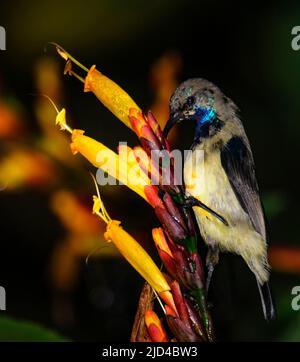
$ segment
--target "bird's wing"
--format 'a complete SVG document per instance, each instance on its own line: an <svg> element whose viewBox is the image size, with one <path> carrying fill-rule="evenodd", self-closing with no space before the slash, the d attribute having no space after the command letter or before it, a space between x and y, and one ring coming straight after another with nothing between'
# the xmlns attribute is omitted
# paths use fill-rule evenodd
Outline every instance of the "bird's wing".
<svg viewBox="0 0 300 362"><path fill-rule="evenodd" d="M244 210L248 215L255 230L266 240L266 234L264 216L260 200L255 172L254 163L250 147L247 141L241 137L234 136L225 144L221 151L221 160L222 166L226 173L237 198Z"/></svg>

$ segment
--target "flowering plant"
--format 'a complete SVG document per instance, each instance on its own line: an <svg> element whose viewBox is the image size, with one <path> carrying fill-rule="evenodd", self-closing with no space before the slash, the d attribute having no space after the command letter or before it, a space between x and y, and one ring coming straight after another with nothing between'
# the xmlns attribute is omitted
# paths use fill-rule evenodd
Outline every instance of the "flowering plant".
<svg viewBox="0 0 300 362"><path fill-rule="evenodd" d="M60 46L54 44L58 52L66 62L65 73L74 76L84 83L84 91L94 93L101 103L137 135L141 145L131 148L126 145L120 145L117 154L103 144L85 135L83 130L72 129L67 123L65 108L57 112L56 123L71 134L71 149L74 154L79 153L95 166L126 185L152 206L162 226L152 229L153 239L164 268L163 273L143 248L130 234L121 227L120 221L112 220L105 208L99 193L94 198L93 213L99 216L106 224L105 240L112 242L126 259L147 282L143 289L131 337L132 342L142 340L160 342L172 340L193 342L200 341L214 341L213 326L206 299L206 285L203 265L197 248L197 235L194 225L191 210L185 206L185 195L184 186L176 182L178 176L175 171L174 160L170 146L153 114L149 111L146 116L129 95L113 81L104 75L93 66L89 69L82 65ZM153 294L158 298L169 329L168 334L154 309ZM218 217L212 211L200 203L198 207L209 218ZM84 79L73 70L73 63L87 73ZM151 157L157 152L163 157ZM168 182L164 182L167 176Z"/></svg>

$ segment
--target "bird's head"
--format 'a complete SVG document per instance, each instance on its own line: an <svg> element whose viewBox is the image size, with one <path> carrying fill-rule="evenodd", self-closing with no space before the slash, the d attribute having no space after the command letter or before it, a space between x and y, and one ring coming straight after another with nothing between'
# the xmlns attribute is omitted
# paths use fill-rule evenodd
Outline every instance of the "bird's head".
<svg viewBox="0 0 300 362"><path fill-rule="evenodd" d="M185 121L185 122L194 120L196 122L195 137L194 142L204 137L210 137L222 128L227 118L226 113L230 114L235 112L236 108L229 98L224 96L222 92L213 84L204 79L198 78L190 79L182 83L175 91L170 100L170 117L164 129L164 134L166 137L172 127L177 123Z"/></svg>

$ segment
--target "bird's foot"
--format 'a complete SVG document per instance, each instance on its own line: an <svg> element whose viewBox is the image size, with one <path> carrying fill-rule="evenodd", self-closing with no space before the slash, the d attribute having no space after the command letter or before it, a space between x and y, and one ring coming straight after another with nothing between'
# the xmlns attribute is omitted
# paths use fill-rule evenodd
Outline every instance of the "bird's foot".
<svg viewBox="0 0 300 362"><path fill-rule="evenodd" d="M209 264L207 268L207 272L206 285L206 294L208 294L211 281L214 269L214 266L211 264Z"/></svg>
<svg viewBox="0 0 300 362"><path fill-rule="evenodd" d="M219 261L219 251L217 247L215 246L209 246L208 251L206 258L207 271L206 286L206 293L208 294L211 281L214 270Z"/></svg>

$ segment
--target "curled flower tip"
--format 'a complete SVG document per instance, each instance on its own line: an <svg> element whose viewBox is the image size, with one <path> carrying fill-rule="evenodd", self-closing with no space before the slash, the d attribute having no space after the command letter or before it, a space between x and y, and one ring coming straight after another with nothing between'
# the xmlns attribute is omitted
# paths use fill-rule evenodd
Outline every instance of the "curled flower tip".
<svg viewBox="0 0 300 362"><path fill-rule="evenodd" d="M110 220L108 217L108 216L107 212L104 212L103 209L104 206L102 201L98 196L94 195L93 198L93 214L95 214L98 216L107 224L111 221Z"/></svg>
<svg viewBox="0 0 300 362"><path fill-rule="evenodd" d="M58 44L54 42L49 42L49 44L55 46L57 53L66 61L70 60L71 61L79 67L85 71L88 72L88 68L83 65L72 56L62 47Z"/></svg>
<svg viewBox="0 0 300 362"><path fill-rule="evenodd" d="M93 195L93 214L98 214L100 213L101 203L99 198L95 195Z"/></svg>
<svg viewBox="0 0 300 362"><path fill-rule="evenodd" d="M64 108L57 114L56 119L56 124L59 125L61 130L65 130L72 134L73 133L73 129L67 124L66 119L66 111Z"/></svg>
<svg viewBox="0 0 300 362"><path fill-rule="evenodd" d="M73 129L66 123L66 111L64 108L60 111L59 112L58 108L54 102L48 95L44 94L39 94L42 96L46 98L47 98L54 108L57 114L55 123L58 125L60 125L61 130L66 130L70 133L72 134L73 133Z"/></svg>
<svg viewBox="0 0 300 362"><path fill-rule="evenodd" d="M107 211L101 198L98 185L96 180L93 174L91 172L91 175L95 185L97 193L97 197L95 194L93 197L93 210L92 212L98 216L107 224L111 221L111 219Z"/></svg>

